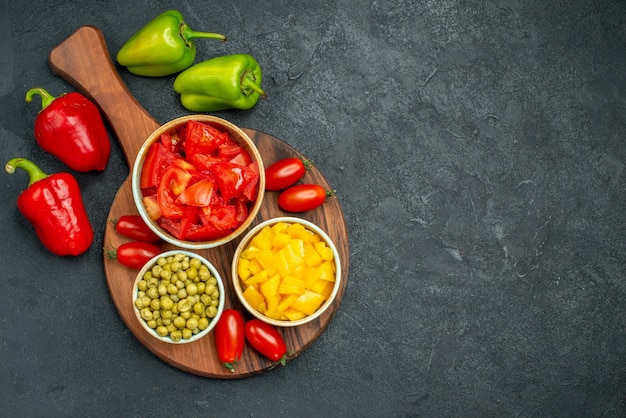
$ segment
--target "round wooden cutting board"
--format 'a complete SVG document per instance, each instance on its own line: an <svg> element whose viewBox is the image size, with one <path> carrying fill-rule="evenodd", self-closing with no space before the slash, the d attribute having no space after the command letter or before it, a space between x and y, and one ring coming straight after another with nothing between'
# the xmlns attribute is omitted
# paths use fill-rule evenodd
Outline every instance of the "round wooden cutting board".
<svg viewBox="0 0 626 418"><path fill-rule="evenodd" d="M128 164L132 167L135 158L144 140L161 125L146 112L129 91L121 79L111 59L103 36L99 29L92 26L83 26L51 51L49 58L49 65L52 71L66 80L98 105L120 143ZM217 357L213 332L195 342L178 345L167 344L152 337L142 327L135 316L131 295L133 285L137 271L125 267L104 254L104 265L105 275L112 300L124 322L139 341L159 358L184 371L207 377L227 379L248 377L271 370L275 365L247 345L241 358L233 373L224 367ZM266 192L263 204L253 226L264 220L281 216L297 216L313 222L325 231L334 242L338 250L342 272L339 292L332 306L316 320L311 323L297 327L278 329L292 354L288 361L292 360L309 347L325 330L340 305L344 292L348 275L349 259L348 235L343 212L337 198L331 198L322 206L312 211L300 214L285 213L277 206L278 192ZM223 279L226 291L225 298L225 307L240 310L245 319L249 318L235 295L231 282L231 268L232 258L241 237L223 246L197 252L213 263ZM245 132L252 138L259 150L265 166L286 157L306 158L288 144L268 134L244 128ZM123 215L138 213L133 200L130 176L119 188L109 213L109 219L114 220ZM115 232L112 222L107 222L103 246L112 249L129 240ZM312 166L301 182L320 184L328 190L332 189L320 171ZM160 247L165 251L176 247L163 242Z"/></svg>

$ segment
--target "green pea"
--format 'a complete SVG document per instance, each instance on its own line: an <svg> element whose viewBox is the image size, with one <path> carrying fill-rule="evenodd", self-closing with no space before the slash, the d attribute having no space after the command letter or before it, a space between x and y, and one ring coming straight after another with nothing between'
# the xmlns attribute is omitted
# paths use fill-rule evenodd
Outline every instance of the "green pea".
<svg viewBox="0 0 626 418"><path fill-rule="evenodd" d="M200 269L202 267L202 263L200 259L193 257L195 258L191 258L189 261L190 268Z"/></svg>
<svg viewBox="0 0 626 418"><path fill-rule="evenodd" d="M156 314L159 312L160 306L160 300L158 299L153 299L151 302L150 307L153 311L157 311L152 314Z"/></svg>
<svg viewBox="0 0 626 418"><path fill-rule="evenodd" d="M166 310L171 310L174 303L169 296L165 296L161 298L161 309Z"/></svg>
<svg viewBox="0 0 626 418"><path fill-rule="evenodd" d="M146 296L147 296L151 299L156 299L160 297L159 293L157 288L153 287L150 287L146 292Z"/></svg>
<svg viewBox="0 0 626 418"><path fill-rule="evenodd" d="M164 269L160 272L160 278L163 279L169 280L172 276L172 272L170 270Z"/></svg>
<svg viewBox="0 0 626 418"><path fill-rule="evenodd" d="M170 266L170 270L173 272L177 272L181 270L182 266L180 262L178 261L173 261L171 265Z"/></svg>
<svg viewBox="0 0 626 418"><path fill-rule="evenodd" d="M144 319L146 321L152 320L153 318L153 314L149 307L148 309L147 307L142 309L141 308L140 314L143 320Z"/></svg>
<svg viewBox="0 0 626 418"><path fill-rule="evenodd" d="M189 300L185 298L186 299L181 299L178 303L178 308L179 312L188 312L191 308L192 306Z"/></svg>
<svg viewBox="0 0 626 418"><path fill-rule="evenodd" d="M178 330L177 330L170 333L170 338L175 342L179 342L182 338L182 332Z"/></svg>
<svg viewBox="0 0 626 418"><path fill-rule="evenodd" d="M204 293L208 295L212 295L217 289L215 285L211 284L206 284Z"/></svg>
<svg viewBox="0 0 626 418"><path fill-rule="evenodd" d="M187 294L192 296L197 294L198 292L198 287L193 283L186 285L186 290Z"/></svg>
<svg viewBox="0 0 626 418"><path fill-rule="evenodd" d="M196 329L198 326L198 321L196 318L192 317L186 320L186 328L190 329L191 330Z"/></svg>
<svg viewBox="0 0 626 418"><path fill-rule="evenodd" d="M214 318L217 314L217 307L212 306L208 306L210 307L207 307L205 312L207 317L210 318Z"/></svg>
<svg viewBox="0 0 626 418"><path fill-rule="evenodd" d="M158 265L153 266L151 270L153 276L158 277L160 277L160 274L163 269L162 266Z"/></svg>
<svg viewBox="0 0 626 418"><path fill-rule="evenodd" d="M167 258L163 257L159 257L156 262L156 265L161 266L161 267L166 264L168 263Z"/></svg>
<svg viewBox="0 0 626 418"><path fill-rule="evenodd" d="M193 312L199 315L203 313L205 310L205 306L204 304L200 302L196 302L193 306Z"/></svg>
<svg viewBox="0 0 626 418"><path fill-rule="evenodd" d="M146 323L149 328L154 329L157 327L157 323L156 320L152 319L153 320L148 320Z"/></svg>
<svg viewBox="0 0 626 418"><path fill-rule="evenodd" d="M209 325L209 322L207 318L205 316L204 318L200 318L198 321L198 329L202 330L200 331L207 329Z"/></svg>
<svg viewBox="0 0 626 418"><path fill-rule="evenodd" d="M186 339L190 339L192 336L193 335L191 330L187 328L184 328L182 331L182 338Z"/></svg>
<svg viewBox="0 0 626 418"><path fill-rule="evenodd" d="M140 280L138 283L137 288L138 286L138 290L142 291L146 291L148 287L147 285L147 281L145 280Z"/></svg>
<svg viewBox="0 0 626 418"><path fill-rule="evenodd" d="M176 328L180 329L184 328L186 324L186 320L182 317L181 316L177 316L173 321L174 326L176 326Z"/></svg>
<svg viewBox="0 0 626 418"><path fill-rule="evenodd" d="M156 332L158 336L164 337L168 335L169 333L168 329L164 326L159 326L156 328Z"/></svg>

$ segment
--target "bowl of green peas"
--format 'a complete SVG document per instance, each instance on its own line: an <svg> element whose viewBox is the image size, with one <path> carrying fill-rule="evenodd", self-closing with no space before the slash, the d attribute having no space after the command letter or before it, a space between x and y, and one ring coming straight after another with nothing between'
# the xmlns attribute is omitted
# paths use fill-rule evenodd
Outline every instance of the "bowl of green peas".
<svg viewBox="0 0 626 418"><path fill-rule="evenodd" d="M192 252L178 249L165 252L156 256L146 263L138 273L133 288L132 300L137 319L146 331L152 336L166 343L181 344L193 342L207 335L215 326L224 309L224 287L222 279L213 265L205 258Z"/></svg>

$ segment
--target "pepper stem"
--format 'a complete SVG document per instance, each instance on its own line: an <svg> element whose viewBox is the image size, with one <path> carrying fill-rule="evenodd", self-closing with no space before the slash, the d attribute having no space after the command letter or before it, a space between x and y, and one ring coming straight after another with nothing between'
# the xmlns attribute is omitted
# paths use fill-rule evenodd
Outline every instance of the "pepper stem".
<svg viewBox="0 0 626 418"><path fill-rule="evenodd" d="M222 34L206 32L200 32L192 30L187 24L183 22L180 26L180 34L185 41L193 39L205 38L216 39L223 41L227 40L226 36Z"/></svg>
<svg viewBox="0 0 626 418"><path fill-rule="evenodd" d="M27 91L25 100L30 103L32 100L34 95L37 94L41 96L42 104L42 110L52 103L57 97L53 96L44 89L39 87L37 88L33 88Z"/></svg>
<svg viewBox="0 0 626 418"><path fill-rule="evenodd" d="M242 89L244 94L248 95L250 94L246 92L250 90L251 90L259 94L262 98L266 98L268 96L267 95L263 90L252 78L248 77L244 77L242 80Z"/></svg>
<svg viewBox="0 0 626 418"><path fill-rule="evenodd" d="M48 177L48 175L42 171L39 167L32 162L26 159L22 158L14 158L7 162L5 169L7 173L12 174L14 173L16 168L20 168L26 171L29 177L29 186L38 181Z"/></svg>

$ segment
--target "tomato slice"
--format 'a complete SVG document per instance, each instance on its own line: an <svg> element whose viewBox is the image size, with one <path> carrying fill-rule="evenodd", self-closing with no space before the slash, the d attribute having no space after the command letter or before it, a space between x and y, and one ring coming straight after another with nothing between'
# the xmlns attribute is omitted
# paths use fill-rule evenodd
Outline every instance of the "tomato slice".
<svg viewBox="0 0 626 418"><path fill-rule="evenodd" d="M214 184L209 178L205 178L187 187L177 198L175 203L178 203L198 207L206 207L212 202Z"/></svg>
<svg viewBox="0 0 626 418"><path fill-rule="evenodd" d="M143 164L140 181L140 187L144 189L156 186L159 184L160 177L165 169L171 164L172 164L177 157L177 155L169 151L159 142L155 142L150 148Z"/></svg>
<svg viewBox="0 0 626 418"><path fill-rule="evenodd" d="M182 150L182 141L177 133L163 133L160 138L162 144L166 150L175 154L179 154Z"/></svg>
<svg viewBox="0 0 626 418"><path fill-rule="evenodd" d="M248 202L252 202L256 200L258 189L257 185L259 180L259 170L258 163L255 161L248 165L248 169L246 172L249 181L244 187L243 191L243 195Z"/></svg>
<svg viewBox="0 0 626 418"><path fill-rule="evenodd" d="M170 218L182 218L184 214L185 206L176 202L177 196L181 194L187 187L192 176L189 172L175 165L171 165L164 172L159 183L157 194L158 203L161 210L162 216Z"/></svg>
<svg viewBox="0 0 626 418"><path fill-rule="evenodd" d="M187 158L189 158L195 154L202 154L207 155L212 153L224 142L229 138L228 134L217 129L207 124L193 120L188 122L187 123L184 145L184 151Z"/></svg>
<svg viewBox="0 0 626 418"><path fill-rule="evenodd" d="M234 207L235 205L236 213L237 227L238 227L243 224L246 220L249 214L249 212L248 205L244 202L240 200L235 200Z"/></svg>
<svg viewBox="0 0 626 418"><path fill-rule="evenodd" d="M216 228L211 224L203 225L195 224L190 227L185 236L186 239L192 241L202 241L211 240L223 237L231 233L233 231L230 229L223 229L221 230Z"/></svg>
<svg viewBox="0 0 626 418"><path fill-rule="evenodd" d="M221 144L218 148L218 156L224 158L222 159L228 160L234 157L242 152L243 148L229 137L228 139Z"/></svg>
<svg viewBox="0 0 626 418"><path fill-rule="evenodd" d="M222 197L227 201L239 195L249 181L244 173L244 171L248 168L226 162L221 162L213 165L210 172L213 174Z"/></svg>
<svg viewBox="0 0 626 418"><path fill-rule="evenodd" d="M219 206L214 206L210 207L210 214L207 219L208 223L213 225L217 229L223 230L226 229L234 229L238 226L237 219L237 211L235 205L221 205Z"/></svg>
<svg viewBox="0 0 626 418"><path fill-rule="evenodd" d="M206 171L210 172L214 164L220 163L224 161L223 159L218 157L200 154L195 154L188 158L188 159L197 169Z"/></svg>

